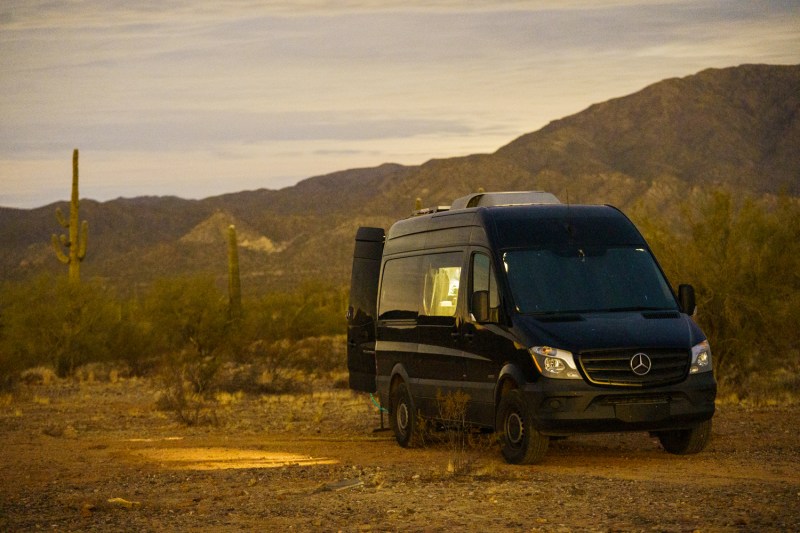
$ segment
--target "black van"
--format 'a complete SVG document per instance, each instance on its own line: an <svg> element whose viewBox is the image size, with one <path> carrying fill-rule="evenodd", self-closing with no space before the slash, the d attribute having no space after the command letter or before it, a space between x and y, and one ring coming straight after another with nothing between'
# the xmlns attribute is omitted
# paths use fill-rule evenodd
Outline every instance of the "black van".
<svg viewBox="0 0 800 533"><path fill-rule="evenodd" d="M356 237L348 315L348 362L351 389L375 393L388 409L391 426L400 446L412 446L419 430L418 417L437 419L441 397L457 390L467 395L466 418L469 425L499 432L503 457L510 463L536 463L545 455L550 437L586 432L648 431L657 436L668 453L687 454L702 451L710 438L716 390L708 339L691 318L695 308L692 286L681 284L676 295L640 232L622 212L612 206L564 205L548 192L477 193L455 200L449 208L432 208L395 223L386 235L381 228L359 228Z"/></svg>

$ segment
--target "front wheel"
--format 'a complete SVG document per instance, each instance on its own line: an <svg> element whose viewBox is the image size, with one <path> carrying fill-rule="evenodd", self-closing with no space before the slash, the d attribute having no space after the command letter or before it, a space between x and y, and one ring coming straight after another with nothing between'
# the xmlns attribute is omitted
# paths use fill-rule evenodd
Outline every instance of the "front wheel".
<svg viewBox="0 0 800 533"><path fill-rule="evenodd" d="M417 418L416 413L411 395L405 382L401 380L392 390L390 394L390 424L396 439L399 445L405 448L410 447L416 444L416 430Z"/></svg>
<svg viewBox="0 0 800 533"><path fill-rule="evenodd" d="M545 456L549 442L549 437L543 435L534 427L531 409L527 405L521 392L515 389L507 392L501 400L498 410L496 427L500 434L501 453L507 462L513 464L534 464L540 462Z"/></svg>
<svg viewBox="0 0 800 533"><path fill-rule="evenodd" d="M712 422L710 419L691 429L667 431L656 433L664 449L668 452L673 454L682 455L694 454L704 450L711 438Z"/></svg>

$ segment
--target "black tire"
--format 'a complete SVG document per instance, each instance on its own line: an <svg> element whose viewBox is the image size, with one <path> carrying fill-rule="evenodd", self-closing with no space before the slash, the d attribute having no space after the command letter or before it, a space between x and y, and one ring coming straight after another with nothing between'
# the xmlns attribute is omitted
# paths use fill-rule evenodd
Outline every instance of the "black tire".
<svg viewBox="0 0 800 533"><path fill-rule="evenodd" d="M549 437L543 435L535 428L531 409L526 405L522 393L515 389L507 392L502 398L498 409L496 426L499 436L502 455L509 464L534 464L540 462L545 456L549 442Z"/></svg>
<svg viewBox="0 0 800 533"><path fill-rule="evenodd" d="M661 444L666 451L673 454L682 455L695 454L705 449L711 438L712 426L712 421L710 419L691 429L666 431L657 433L659 439Z"/></svg>
<svg viewBox="0 0 800 533"><path fill-rule="evenodd" d="M416 446L417 416L412 397L405 382L400 380L393 388L390 394L390 411L389 415L391 427L397 441L400 446L405 448Z"/></svg>

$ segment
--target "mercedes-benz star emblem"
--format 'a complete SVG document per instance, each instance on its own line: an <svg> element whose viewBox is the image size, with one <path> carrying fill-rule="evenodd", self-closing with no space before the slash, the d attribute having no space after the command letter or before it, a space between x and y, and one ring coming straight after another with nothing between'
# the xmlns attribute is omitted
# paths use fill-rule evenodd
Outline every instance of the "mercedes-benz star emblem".
<svg viewBox="0 0 800 533"><path fill-rule="evenodd" d="M652 362L648 355L641 353L637 353L631 358L630 362L630 366L632 370L635 374L639 376L643 376L649 373L652 367Z"/></svg>

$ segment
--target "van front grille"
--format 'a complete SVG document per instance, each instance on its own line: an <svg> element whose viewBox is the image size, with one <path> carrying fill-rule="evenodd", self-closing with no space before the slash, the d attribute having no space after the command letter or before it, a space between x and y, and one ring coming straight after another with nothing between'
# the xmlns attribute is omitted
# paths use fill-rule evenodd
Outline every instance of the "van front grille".
<svg viewBox="0 0 800 533"><path fill-rule="evenodd" d="M665 385L681 381L687 376L690 364L690 352L677 350L633 349L593 351L579 354L579 364L584 374L591 383L598 385L628 387L648 387Z"/></svg>

